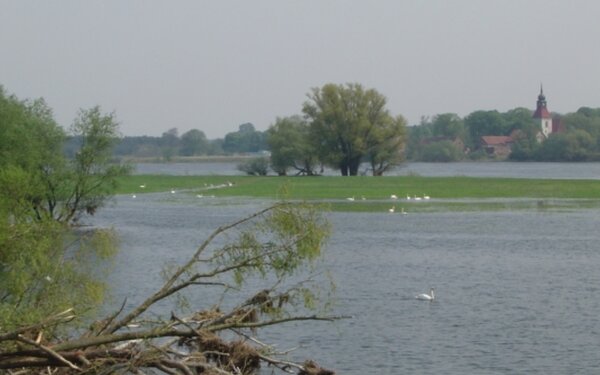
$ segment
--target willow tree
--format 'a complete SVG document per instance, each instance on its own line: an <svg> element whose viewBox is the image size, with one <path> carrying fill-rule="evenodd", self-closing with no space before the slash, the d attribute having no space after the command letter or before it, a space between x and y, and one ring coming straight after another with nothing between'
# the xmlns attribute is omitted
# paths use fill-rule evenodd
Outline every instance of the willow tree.
<svg viewBox="0 0 600 375"><path fill-rule="evenodd" d="M398 156L404 145L405 123L398 118L394 119L386 108L386 98L374 89L365 89L359 84L354 83L345 85L327 84L320 88L315 88L308 95L309 100L304 103L303 112L310 121L311 133L311 141L315 143L318 155L324 163L334 168L338 168L343 176L357 175L361 162L367 159L377 165L396 164L399 160ZM398 142L385 142L391 138ZM379 172L383 173L382 169L378 168Z"/></svg>
<svg viewBox="0 0 600 375"><path fill-rule="evenodd" d="M77 156L71 160L64 156L63 147L67 133L54 121L51 110L42 99L32 100L19 100L13 95L7 95L0 86L0 328L5 329L32 322L61 308L75 307L84 315L101 301L104 289L97 266L101 261L114 253L116 245L112 232L75 229L70 226L79 215L95 211L113 192L116 173L123 170L119 167L112 167L109 159L115 126L114 118L101 115L98 109L83 111L76 121L73 130L81 142Z"/></svg>
<svg viewBox="0 0 600 375"><path fill-rule="evenodd" d="M406 130L406 121L401 115L394 118L389 117L381 121L381 125L373 129L368 139L367 158L370 164L372 172L374 176L381 176L388 170L404 161L405 157L405 147L407 135Z"/></svg>
<svg viewBox="0 0 600 375"><path fill-rule="evenodd" d="M0 191L13 205L14 209L29 210L33 218L38 221L49 219L65 223L72 223L85 214L92 214L114 195L117 178L129 172L128 168L112 162L112 150L119 138L118 124L113 113L104 115L98 106L87 110L81 110L75 119L69 133L77 142L77 150L73 158L66 158L63 149L68 133L54 121L51 110L42 99L30 100L19 100L15 97L6 95L0 86Z"/></svg>
<svg viewBox="0 0 600 375"><path fill-rule="evenodd" d="M315 175L318 164L318 160L315 151L314 143L311 142L308 123L301 116L290 116L292 117L277 118L276 122L266 131L267 137L267 142L270 147L271 153L271 167L280 175L286 175L289 169L295 170L298 175Z"/></svg>

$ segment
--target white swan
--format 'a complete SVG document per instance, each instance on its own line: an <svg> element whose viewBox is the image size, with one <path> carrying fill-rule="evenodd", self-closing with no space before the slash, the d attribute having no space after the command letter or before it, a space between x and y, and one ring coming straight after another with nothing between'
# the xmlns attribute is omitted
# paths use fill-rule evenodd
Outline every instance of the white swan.
<svg viewBox="0 0 600 375"><path fill-rule="evenodd" d="M349 197L345 199L349 201L354 201L355 199L353 195L352 197Z"/></svg>
<svg viewBox="0 0 600 375"><path fill-rule="evenodd" d="M416 299L421 300L432 301L435 299L434 288L430 288L430 294L423 293L416 296L415 297Z"/></svg>
<svg viewBox="0 0 600 375"><path fill-rule="evenodd" d="M395 206L393 206L388 210L390 213L394 213L395 211Z"/></svg>
<svg viewBox="0 0 600 375"><path fill-rule="evenodd" d="M394 194L393 193L390 197L390 199L396 200L397 198L398 197Z"/></svg>
<svg viewBox="0 0 600 375"><path fill-rule="evenodd" d="M428 200L430 199L430 196L426 195L425 196L424 194L423 199Z"/></svg>
<svg viewBox="0 0 600 375"><path fill-rule="evenodd" d="M408 213L406 212L405 211L403 207L401 209L401 213L402 215L406 215Z"/></svg>
<svg viewBox="0 0 600 375"><path fill-rule="evenodd" d="M422 198L415 195L414 200L420 201Z"/></svg>
<svg viewBox="0 0 600 375"><path fill-rule="evenodd" d="M411 200L411 197L407 194L406 198L407 200Z"/></svg>

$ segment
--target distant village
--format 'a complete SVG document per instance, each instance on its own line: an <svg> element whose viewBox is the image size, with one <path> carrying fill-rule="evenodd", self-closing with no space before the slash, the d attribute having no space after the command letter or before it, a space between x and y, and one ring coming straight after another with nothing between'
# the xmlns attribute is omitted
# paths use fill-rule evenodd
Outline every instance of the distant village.
<svg viewBox="0 0 600 375"><path fill-rule="evenodd" d="M551 113L548 108L545 94L541 85L535 109L518 108L502 113L495 111L476 111L463 118L453 114L443 114L435 116L430 120L425 120L420 124L409 128L409 139L407 143L407 160L442 162L446 161L479 160L583 161L600 160L600 153L597 145L600 135L600 109L583 107L572 113L564 114Z"/></svg>
<svg viewBox="0 0 600 375"><path fill-rule="evenodd" d="M462 118L454 113L445 113L424 119L418 124L408 126L404 151L404 160L429 162L526 160L533 161L600 161L600 108L583 107L572 113L562 114L550 112L542 85L540 86L535 108L519 107L502 113L495 110L477 110ZM259 131L250 123L244 123L236 131L228 133L222 138L209 140L200 129L193 129L180 135L175 127L167 131L160 137L125 137L116 148L114 156L163 161L201 156L215 157L246 156L264 157L269 154L270 148L266 131Z"/></svg>
<svg viewBox="0 0 600 375"><path fill-rule="evenodd" d="M557 114L553 116L548 110L545 96L543 92L543 88L540 88L535 110L532 117L535 123L540 126L535 135L535 139L540 143L547 139L553 133L557 133L564 132L565 128L561 120L561 116ZM511 153L513 144L518 140L525 136L522 129L513 129L509 136L499 135L487 135L481 136L480 143L480 147L485 151L488 156L496 158L507 158Z"/></svg>

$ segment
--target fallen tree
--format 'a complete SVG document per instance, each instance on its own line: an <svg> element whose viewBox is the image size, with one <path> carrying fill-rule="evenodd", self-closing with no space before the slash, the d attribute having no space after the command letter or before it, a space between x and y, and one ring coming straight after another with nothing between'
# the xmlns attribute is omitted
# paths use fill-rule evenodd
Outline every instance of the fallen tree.
<svg viewBox="0 0 600 375"><path fill-rule="evenodd" d="M168 271L162 286L133 309L125 312L125 301L115 313L91 323L87 329L64 329L75 325L78 319L76 312L71 309L56 314L36 323L7 332L0 331L0 371L12 374L117 374L121 373L210 374L254 374L263 366L270 366L284 372L311 375L334 374L309 360L299 363L289 361L271 346L258 340L256 334L260 328L295 321L333 321L344 317L327 315L316 308L320 286L313 277L313 263L319 257L328 233L328 226L315 208L281 202L217 229L201 244L185 263ZM221 288L216 301L203 301L198 307L188 301L190 308L159 317L151 311L158 303L176 296L183 298L184 292L201 287ZM264 282L259 290L246 292L249 279L255 280L257 275ZM232 303L233 297L224 298L225 294L233 291L238 295L248 296ZM226 245L218 245L216 239L227 234ZM301 270L308 271L299 281L294 279Z"/></svg>

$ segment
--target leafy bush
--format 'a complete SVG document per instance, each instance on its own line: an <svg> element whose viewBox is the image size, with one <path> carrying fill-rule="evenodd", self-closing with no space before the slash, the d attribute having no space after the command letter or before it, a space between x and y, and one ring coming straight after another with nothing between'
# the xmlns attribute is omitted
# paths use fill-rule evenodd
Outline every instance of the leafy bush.
<svg viewBox="0 0 600 375"><path fill-rule="evenodd" d="M254 176L267 176L269 167L269 162L268 158L264 157L260 157L249 160L246 162L238 165L237 169L249 175Z"/></svg>

